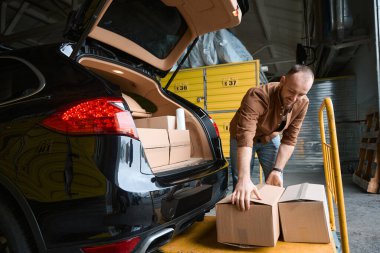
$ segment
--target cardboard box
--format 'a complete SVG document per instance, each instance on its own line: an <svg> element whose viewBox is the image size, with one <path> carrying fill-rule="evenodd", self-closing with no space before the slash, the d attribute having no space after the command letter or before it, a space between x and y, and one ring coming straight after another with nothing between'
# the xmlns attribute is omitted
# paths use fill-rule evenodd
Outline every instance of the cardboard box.
<svg viewBox="0 0 380 253"><path fill-rule="evenodd" d="M191 150L189 130L168 130L169 141L170 145L169 164L177 163L180 162L185 161L190 159Z"/></svg>
<svg viewBox="0 0 380 253"><path fill-rule="evenodd" d="M149 128L162 129L169 129L167 130L175 129L176 125L176 117L174 116L162 116L158 117L155 117L147 118L148 122Z"/></svg>
<svg viewBox="0 0 380 253"><path fill-rule="evenodd" d="M134 119L134 121L137 129L138 128L149 128L149 125L148 118L143 118L139 119Z"/></svg>
<svg viewBox="0 0 380 253"><path fill-rule="evenodd" d="M171 146L181 146L190 145L190 137L189 130L168 130L168 132L169 142Z"/></svg>
<svg viewBox="0 0 380 253"><path fill-rule="evenodd" d="M143 128L162 129L166 129L170 130L175 129L176 125L176 117L174 116L162 116L158 117L152 117L148 118L134 119L135 124L137 128Z"/></svg>
<svg viewBox="0 0 380 253"><path fill-rule="evenodd" d="M169 164L169 142L167 130L163 129L139 128L137 128L138 134L144 148L145 154L150 166L153 168L156 167L167 165Z"/></svg>
<svg viewBox="0 0 380 253"><path fill-rule="evenodd" d="M280 234L280 229L278 209L278 202L285 188L268 185L258 185L258 187L263 200L258 200L251 196L251 205L249 210L243 212L238 210L231 202L231 194L216 204L217 241L222 243L239 246L275 246Z"/></svg>
<svg viewBox="0 0 380 253"><path fill-rule="evenodd" d="M169 162L169 164L172 164L181 162L186 161L190 159L191 148L190 145L185 145L187 146L178 146L170 147Z"/></svg>
<svg viewBox="0 0 380 253"><path fill-rule="evenodd" d="M330 243L329 228L329 219L326 199L324 186L322 185L304 183L287 187L283 195L279 201L279 208L282 230L284 241L291 242L322 243Z"/></svg>
<svg viewBox="0 0 380 253"><path fill-rule="evenodd" d="M169 151L169 147L166 147L162 148L155 148L145 149L145 154L149 164L152 167L150 168L154 168L167 165L169 164L169 155L168 157Z"/></svg>

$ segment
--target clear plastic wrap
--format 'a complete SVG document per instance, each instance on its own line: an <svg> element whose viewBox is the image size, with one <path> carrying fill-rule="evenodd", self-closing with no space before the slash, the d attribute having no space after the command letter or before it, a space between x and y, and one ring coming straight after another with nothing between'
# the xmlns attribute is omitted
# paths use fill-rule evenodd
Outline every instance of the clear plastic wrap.
<svg viewBox="0 0 380 253"><path fill-rule="evenodd" d="M225 29L223 29L215 32L214 46L216 50L218 57L218 62L221 63L239 62L253 60L252 56L238 38L229 31Z"/></svg>
<svg viewBox="0 0 380 253"><path fill-rule="evenodd" d="M222 29L215 32L208 33L200 36L198 41L183 64L181 68L192 68L219 64L226 63L248 61L253 59L249 52L237 37L229 31L225 29ZM182 60L187 50L182 54L178 62ZM172 68L175 69L177 64Z"/></svg>

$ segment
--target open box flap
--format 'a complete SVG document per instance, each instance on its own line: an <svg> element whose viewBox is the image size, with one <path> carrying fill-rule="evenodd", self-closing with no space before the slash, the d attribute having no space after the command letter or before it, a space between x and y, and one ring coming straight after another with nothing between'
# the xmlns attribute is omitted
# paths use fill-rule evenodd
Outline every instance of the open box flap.
<svg viewBox="0 0 380 253"><path fill-rule="evenodd" d="M281 187L274 186L265 184L258 184L257 187L262 198L261 200L257 199L254 195L255 194L251 194L251 201L252 203L268 205L272 206L276 204L280 198L285 189ZM229 195L223 199L216 204L227 204L232 203L232 195Z"/></svg>
<svg viewBox="0 0 380 253"><path fill-rule="evenodd" d="M281 203L285 202L298 201L324 201L325 197L324 195L325 193L324 186L322 185L316 184L304 183L302 184L288 186L279 201Z"/></svg>

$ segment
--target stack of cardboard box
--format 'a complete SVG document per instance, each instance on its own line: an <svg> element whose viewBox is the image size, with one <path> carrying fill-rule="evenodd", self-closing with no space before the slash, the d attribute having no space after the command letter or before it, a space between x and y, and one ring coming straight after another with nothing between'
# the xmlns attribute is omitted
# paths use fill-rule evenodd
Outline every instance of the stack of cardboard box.
<svg viewBox="0 0 380 253"><path fill-rule="evenodd" d="M257 185L263 200L261 200L251 197L251 205L249 210L244 212L238 210L231 202L231 194L216 204L217 223L217 238L218 242L242 247L259 246L275 246L280 235L280 223L284 241L291 242L324 243L329 243L330 239L327 206L324 187L323 185L318 185L305 183L287 187L287 189L269 185Z"/></svg>
<svg viewBox="0 0 380 253"><path fill-rule="evenodd" d="M172 164L184 161L190 159L190 154L191 150L190 143L190 138L189 131L187 130L168 130L168 134L170 146L169 163L170 164Z"/></svg>
<svg viewBox="0 0 380 253"><path fill-rule="evenodd" d="M163 166L189 160L191 151L189 130L178 130L175 128L176 122L176 116L161 116L159 117L153 117L149 118L135 119L135 122L139 136L145 151L145 154L149 163L152 168Z"/></svg>
<svg viewBox="0 0 380 253"><path fill-rule="evenodd" d="M169 164L169 143L167 131L164 129L139 128L138 128L137 129L140 140L143 144L146 157L151 167L157 167L167 165Z"/></svg>

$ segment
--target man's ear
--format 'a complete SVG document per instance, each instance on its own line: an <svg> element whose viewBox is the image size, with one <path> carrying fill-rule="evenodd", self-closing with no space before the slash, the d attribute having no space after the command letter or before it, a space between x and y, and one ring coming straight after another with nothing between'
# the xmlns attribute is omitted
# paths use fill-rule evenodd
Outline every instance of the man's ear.
<svg viewBox="0 0 380 253"><path fill-rule="evenodd" d="M286 76L281 76L280 80L280 84L283 85L284 85L286 80Z"/></svg>

